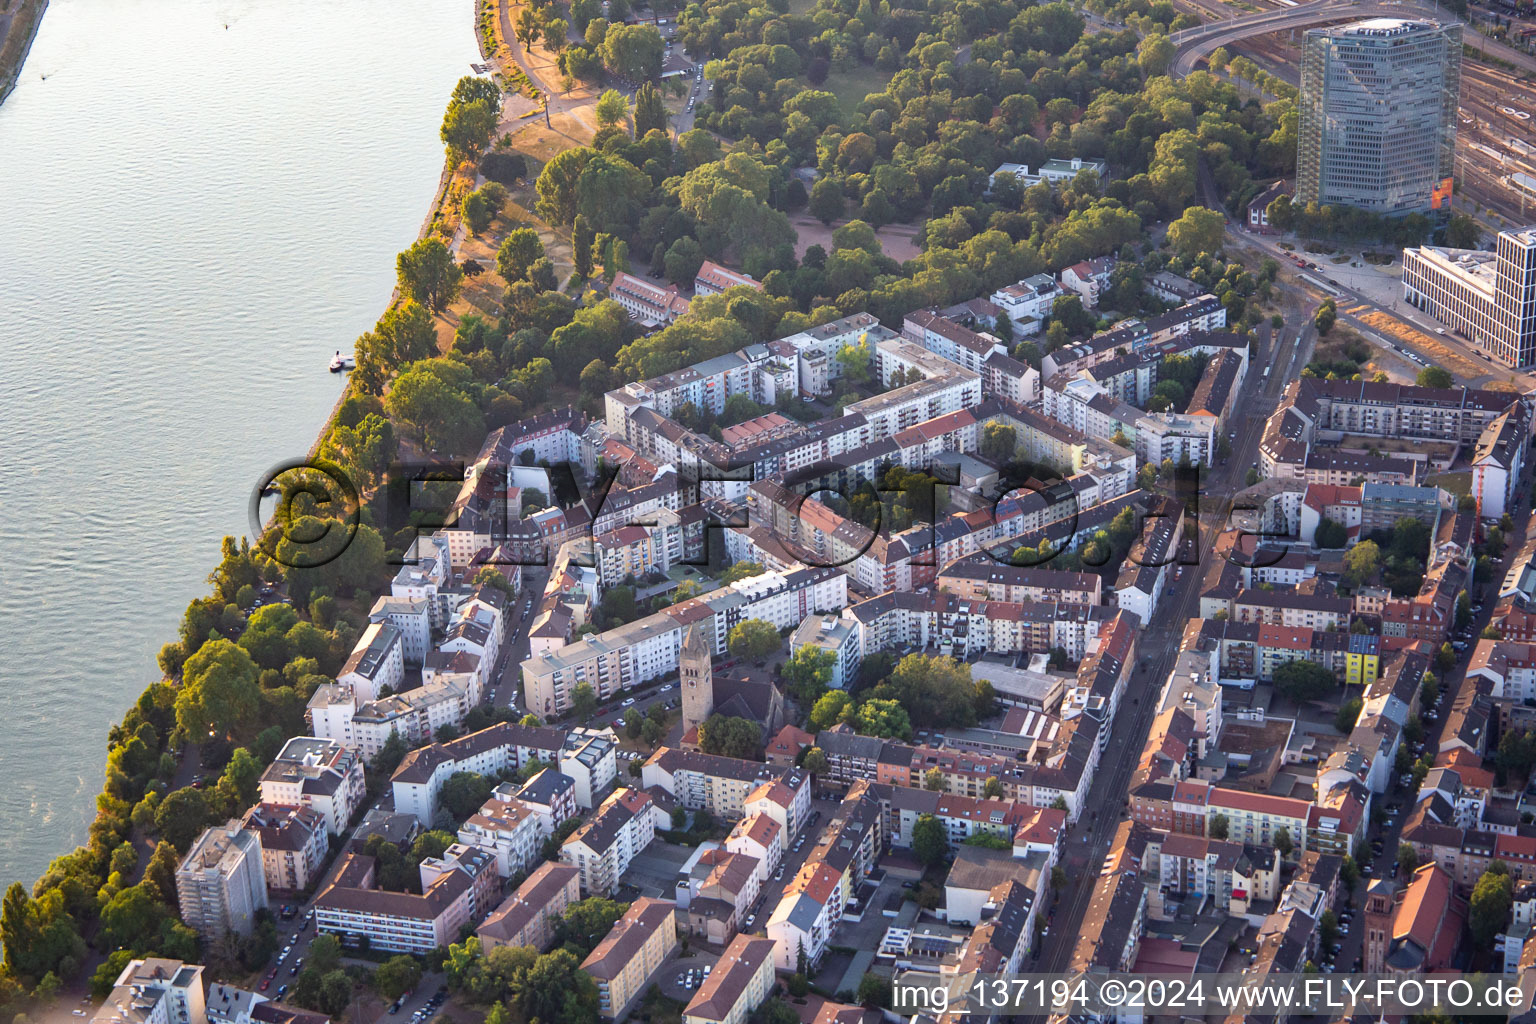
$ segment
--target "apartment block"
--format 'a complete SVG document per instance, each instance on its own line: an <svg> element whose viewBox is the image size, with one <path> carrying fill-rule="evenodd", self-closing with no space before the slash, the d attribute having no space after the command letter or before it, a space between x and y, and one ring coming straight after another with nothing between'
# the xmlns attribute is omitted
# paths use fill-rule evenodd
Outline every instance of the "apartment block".
<svg viewBox="0 0 1536 1024"><path fill-rule="evenodd" d="M598 989L598 1013L605 1020L622 1020L678 946L675 916L676 904L669 900L641 897L629 906L607 935L580 965L592 978Z"/></svg>
<svg viewBox="0 0 1536 1024"><path fill-rule="evenodd" d="M216 942L229 933L248 935L256 925L256 914L267 906L267 890L260 838L256 833L244 830L238 820L231 820L226 825L209 828L200 836L178 866L175 875L181 920L208 942Z"/></svg>

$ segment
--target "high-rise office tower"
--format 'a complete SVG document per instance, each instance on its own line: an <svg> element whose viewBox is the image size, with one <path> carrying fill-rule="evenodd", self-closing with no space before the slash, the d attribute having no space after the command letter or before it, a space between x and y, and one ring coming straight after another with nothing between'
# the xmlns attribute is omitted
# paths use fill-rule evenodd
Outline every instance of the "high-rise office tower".
<svg viewBox="0 0 1536 1024"><path fill-rule="evenodd" d="M1346 206L1389 215L1428 212L1449 197L1448 180L1452 177L1462 48L1462 26L1415 19L1381 18L1307 31L1302 55L1296 203Z"/></svg>

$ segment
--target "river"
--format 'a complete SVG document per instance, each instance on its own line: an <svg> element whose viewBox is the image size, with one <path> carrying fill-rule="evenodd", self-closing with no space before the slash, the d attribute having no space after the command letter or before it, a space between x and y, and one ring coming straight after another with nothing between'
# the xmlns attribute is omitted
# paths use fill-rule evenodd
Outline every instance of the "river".
<svg viewBox="0 0 1536 1024"><path fill-rule="evenodd" d="M392 293L394 256L417 236L443 165L437 124L454 83L476 59L472 0L52 0L16 89L0 108L0 608L0 884L32 881L53 857L83 841L102 779L106 732L157 673L155 656L218 561L221 536L247 532L246 500L263 469L307 451L342 386L325 364L377 318Z"/></svg>

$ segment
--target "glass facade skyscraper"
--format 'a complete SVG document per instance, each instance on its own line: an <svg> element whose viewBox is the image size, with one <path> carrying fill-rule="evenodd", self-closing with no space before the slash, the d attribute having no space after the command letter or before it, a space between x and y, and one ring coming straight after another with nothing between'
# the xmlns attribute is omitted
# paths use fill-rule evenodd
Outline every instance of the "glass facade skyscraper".
<svg viewBox="0 0 1536 1024"><path fill-rule="evenodd" d="M1415 19L1380 18L1306 32L1302 58L1296 203L1346 206L1389 215L1430 212L1435 188L1453 173L1462 44L1462 26Z"/></svg>

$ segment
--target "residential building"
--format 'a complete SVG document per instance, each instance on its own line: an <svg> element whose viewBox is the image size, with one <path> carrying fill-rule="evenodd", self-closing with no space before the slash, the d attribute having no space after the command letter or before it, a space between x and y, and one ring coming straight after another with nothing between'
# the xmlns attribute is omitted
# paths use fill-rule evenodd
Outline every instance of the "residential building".
<svg viewBox="0 0 1536 1024"><path fill-rule="evenodd" d="M329 850L326 822L318 812L310 808L277 806L259 803L246 811L241 827L257 836L260 844L267 889L295 892L308 888L318 877Z"/></svg>
<svg viewBox="0 0 1536 1024"><path fill-rule="evenodd" d="M724 267L706 259L695 276L694 285L695 297L718 294L732 287L743 286L759 291L763 290L763 284L747 274Z"/></svg>
<svg viewBox="0 0 1536 1024"><path fill-rule="evenodd" d="M147 958L130 960L118 975L111 992L91 1017L91 1024L209 1024L202 967L166 958Z"/></svg>
<svg viewBox="0 0 1536 1024"><path fill-rule="evenodd" d="M598 1015L607 1020L621 1020L644 992L678 944L675 916L676 903L668 900L642 897L630 905L603 940L594 948L581 965L598 987Z"/></svg>
<svg viewBox="0 0 1536 1024"><path fill-rule="evenodd" d="M421 955L456 942L462 929L479 921L490 909L498 888L495 857L456 843L442 858L421 862L422 894L381 890L376 886L374 858L358 853L343 853L332 881L319 892L313 904L317 933L335 934L344 946L357 946L365 940L373 951Z"/></svg>
<svg viewBox="0 0 1536 1024"><path fill-rule="evenodd" d="M608 287L608 296L616 301L629 313L630 317L646 327L654 327L670 323L688 311L689 301L681 296L675 285L662 286L625 272L619 272Z"/></svg>
<svg viewBox="0 0 1536 1024"><path fill-rule="evenodd" d="M774 942L766 938L738 935L726 948L703 983L685 1008L683 1016L684 1024L744 1024L750 1014L767 999L774 986Z"/></svg>
<svg viewBox="0 0 1536 1024"><path fill-rule="evenodd" d="M226 825L212 827L204 831L177 867L175 874L180 915L183 922L207 942L216 942L228 934L249 935L255 926L257 913L267 906L267 890L261 844L257 833L246 831L238 820L231 820Z"/></svg>
<svg viewBox="0 0 1536 1024"><path fill-rule="evenodd" d="M448 778L460 771L494 776L509 770L515 771L536 760L546 764L557 764L566 741L566 731L557 728L501 723L445 743L435 743L409 752L391 777L396 811L415 815L424 827L431 828L436 817L438 796Z"/></svg>
<svg viewBox="0 0 1536 1024"><path fill-rule="evenodd" d="M311 809L322 815L329 835L338 836L346 832L367 794L362 758L336 740L312 737L294 737L288 741L260 779L261 803Z"/></svg>
<svg viewBox="0 0 1536 1024"><path fill-rule="evenodd" d="M580 871L582 890L589 895L612 896L634 856L653 841L657 828L670 828L670 821L647 792L621 787L607 798L592 817L565 840L559 854L561 861L575 866Z"/></svg>
<svg viewBox="0 0 1536 1024"><path fill-rule="evenodd" d="M475 931L485 953L503 945L514 948L529 946L544 952L553 944L556 933L556 923L568 907L580 899L579 870L567 864L544 861Z"/></svg>
<svg viewBox="0 0 1536 1024"><path fill-rule="evenodd" d="M543 837L535 813L518 799L506 792L506 784L495 791L476 813L467 818L458 831L459 842L486 852L495 858L497 873L502 879L523 873L536 861Z"/></svg>
<svg viewBox="0 0 1536 1024"><path fill-rule="evenodd" d="M377 699L381 691L387 688L392 691L400 689L404 679L405 662L404 653L404 637L401 631L387 621L372 621L361 634L351 654L337 675L337 682L350 686L364 704Z"/></svg>

